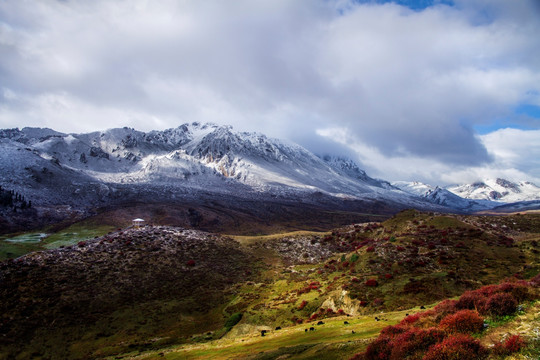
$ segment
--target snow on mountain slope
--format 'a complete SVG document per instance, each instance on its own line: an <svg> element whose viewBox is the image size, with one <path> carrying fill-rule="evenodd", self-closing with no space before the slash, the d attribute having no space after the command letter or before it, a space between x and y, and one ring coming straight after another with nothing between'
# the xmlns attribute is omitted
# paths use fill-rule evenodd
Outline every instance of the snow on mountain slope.
<svg viewBox="0 0 540 360"><path fill-rule="evenodd" d="M472 200L463 198L445 189L438 186L434 187L430 185L419 182L411 182L399 181L397 182L393 182L392 185L401 189L404 191L421 197L432 203L442 205L447 207L464 211L474 211L485 210L496 206L499 204L484 200Z"/></svg>
<svg viewBox="0 0 540 360"><path fill-rule="evenodd" d="M447 189L451 192L461 197L471 199L480 199L506 203L526 201L540 200L540 188L533 183L524 181L517 182L513 182L500 178L495 179L489 179L471 184L459 185L448 187Z"/></svg>
<svg viewBox="0 0 540 360"><path fill-rule="evenodd" d="M141 132L127 127L85 134L64 134L49 129L29 128L0 130L0 139L11 146L25 147L33 154L34 160L19 159L21 164L34 161L34 167L41 167L33 160L48 161L66 173L62 181L78 178L93 184L101 184L114 192L115 187L122 186L126 192L126 186L143 185L147 188L166 189L170 193L180 189L197 189L212 193L226 193L243 195L293 197L319 193L339 199L359 199L371 201L384 201L414 207L429 207L428 203L396 188L384 181L371 178L351 160L328 156L321 158L298 145L255 133L236 132L229 126L220 126L213 124L193 123L162 131ZM24 186L33 186L21 180L25 175L24 167L11 166L8 159L0 159L8 169L2 174L13 173ZM6 176L0 175L0 183L8 181ZM154 194L161 193L157 189Z"/></svg>
<svg viewBox="0 0 540 360"><path fill-rule="evenodd" d="M232 127L209 124L192 123L161 131L142 132L127 127L82 134L65 134L50 129L30 128L0 130L0 184L16 189L24 189L47 202L65 202L69 199L87 199L105 203L110 193L120 197L137 193L131 188L141 186L138 191L147 191L147 196L169 196L179 192L188 193L196 190L211 194L225 194L260 197L304 198L317 194L339 199L385 202L407 207L472 211L492 208L503 202L540 200L540 188L528 182L513 183L502 179L488 180L478 183L453 187L446 189L416 182L400 182L390 183L370 177L350 159L333 156L317 156L296 144L281 140L269 138L262 134L233 131Z"/></svg>
<svg viewBox="0 0 540 360"><path fill-rule="evenodd" d="M326 155L319 157L331 166L336 169L338 169L346 174L353 179L357 179L370 185L373 186L385 189L394 190L400 190L393 186L388 182L383 180L379 180L369 177L364 170L360 169L356 163L350 159L346 159L348 158Z"/></svg>
<svg viewBox="0 0 540 360"><path fill-rule="evenodd" d="M396 181L391 183L391 185L396 187L406 192L419 196L424 197L431 192L435 190L433 186L419 182Z"/></svg>
<svg viewBox="0 0 540 360"><path fill-rule="evenodd" d="M36 204L44 205L53 203L72 204L82 200L97 199L108 195L110 190L108 186L94 179L88 175L61 165L57 158L46 153L42 153L35 148L23 143L0 137L0 183L4 188L16 191L26 196Z"/></svg>

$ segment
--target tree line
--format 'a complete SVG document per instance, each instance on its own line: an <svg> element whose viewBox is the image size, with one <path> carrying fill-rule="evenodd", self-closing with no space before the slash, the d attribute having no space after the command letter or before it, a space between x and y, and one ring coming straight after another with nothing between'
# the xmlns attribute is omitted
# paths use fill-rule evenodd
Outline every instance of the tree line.
<svg viewBox="0 0 540 360"><path fill-rule="evenodd" d="M5 189L0 185L0 206L7 208L12 208L12 210L16 212L19 209L23 210L32 207L32 202L27 200L23 195L15 191L11 190Z"/></svg>

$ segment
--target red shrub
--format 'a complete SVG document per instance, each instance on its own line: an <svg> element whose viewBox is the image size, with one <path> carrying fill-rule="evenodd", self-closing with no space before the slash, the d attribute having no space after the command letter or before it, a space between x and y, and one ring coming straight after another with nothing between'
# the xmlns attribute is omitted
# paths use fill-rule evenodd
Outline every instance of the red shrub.
<svg viewBox="0 0 540 360"><path fill-rule="evenodd" d="M457 336L452 336L433 346L429 350L423 358L423 360L481 360L487 358L488 352L486 348L481 345L478 341L467 335L455 335Z"/></svg>
<svg viewBox="0 0 540 360"><path fill-rule="evenodd" d="M186 265L192 267L196 265L194 264L196 264L194 260L190 260L186 262Z"/></svg>
<svg viewBox="0 0 540 360"><path fill-rule="evenodd" d="M496 293L488 298L486 305L486 312L497 316L501 316L513 314L516 310L518 305L517 301L511 294L505 293Z"/></svg>
<svg viewBox="0 0 540 360"><path fill-rule="evenodd" d="M519 351L526 346L525 340L519 335L512 335L505 340L495 345L494 350L494 354L502 356L507 356L511 354Z"/></svg>
<svg viewBox="0 0 540 360"><path fill-rule="evenodd" d="M312 290L318 290L320 283L317 281L313 281L305 287L296 291L298 295L306 293L308 293Z"/></svg>
<svg viewBox="0 0 540 360"><path fill-rule="evenodd" d="M86 246L86 241L81 241L77 243L78 247L82 247Z"/></svg>
<svg viewBox="0 0 540 360"><path fill-rule="evenodd" d="M500 291L511 294L518 302L522 302L526 300L529 296L529 290L525 282L505 282L499 286Z"/></svg>
<svg viewBox="0 0 540 360"><path fill-rule="evenodd" d="M473 309L478 311L483 312L487 299L483 294L478 291L468 291L461 295L461 296L455 305L457 309L468 309L473 310Z"/></svg>
<svg viewBox="0 0 540 360"><path fill-rule="evenodd" d="M366 281L365 285L369 287L374 287L378 286L378 284L377 280L373 279L370 279Z"/></svg>
<svg viewBox="0 0 540 360"><path fill-rule="evenodd" d="M540 287L540 273L539 273L530 280L530 284L534 287Z"/></svg>
<svg viewBox="0 0 540 360"><path fill-rule="evenodd" d="M436 314L440 315L445 316L448 314L456 312L457 308L456 309L457 300L444 300L432 309L434 310Z"/></svg>
<svg viewBox="0 0 540 360"><path fill-rule="evenodd" d="M488 286L484 286L477 290L475 291L477 292L487 297L488 297L500 291L499 285L486 285Z"/></svg>
<svg viewBox="0 0 540 360"><path fill-rule="evenodd" d="M390 343L392 347L390 358L392 360L398 360L405 359L411 356L413 358L419 358L420 353L427 351L429 347L442 341L446 336L444 332L435 328L425 329L412 328L407 331L395 337Z"/></svg>
<svg viewBox="0 0 540 360"><path fill-rule="evenodd" d="M408 326L413 324L419 320L420 318L420 313L416 313L416 314L409 315L402 319L399 325Z"/></svg>
<svg viewBox="0 0 540 360"><path fill-rule="evenodd" d="M367 301L360 301L360 306L364 307L368 305Z"/></svg>
<svg viewBox="0 0 540 360"><path fill-rule="evenodd" d="M393 277L393 275L388 273L384 275L385 279L392 279Z"/></svg>
<svg viewBox="0 0 540 360"><path fill-rule="evenodd" d="M382 329L380 333L380 336L385 336L393 338L394 337L407 331L408 329L409 328L401 325L396 325L394 326L388 326Z"/></svg>
<svg viewBox="0 0 540 360"><path fill-rule="evenodd" d="M306 300L303 300L301 304L298 306L298 310L303 310L308 303Z"/></svg>
<svg viewBox="0 0 540 360"><path fill-rule="evenodd" d="M366 250L366 252L374 252L375 248L374 246L369 246Z"/></svg>
<svg viewBox="0 0 540 360"><path fill-rule="evenodd" d="M420 246L424 245L424 242L420 240L415 239L411 241L412 244L416 246Z"/></svg>
<svg viewBox="0 0 540 360"><path fill-rule="evenodd" d="M369 360L385 360L390 358L391 350L392 352L391 340L389 337L383 336L379 336L376 340L372 341L368 346L364 354L364 359Z"/></svg>
<svg viewBox="0 0 540 360"><path fill-rule="evenodd" d="M480 317L476 311L468 310L461 310L453 314L448 315L440 321L440 327L445 330L452 333L472 333L479 332L483 330L484 321L482 317Z"/></svg>
<svg viewBox="0 0 540 360"><path fill-rule="evenodd" d="M434 328L426 329L422 329L411 327L406 327L399 325L394 326L388 326L382 330L378 338L369 345L364 353L356 355L353 359L384 360L399 360L407 358L412 359L420 359L423 353L427 351L429 347L443 340L446 336L443 331Z"/></svg>

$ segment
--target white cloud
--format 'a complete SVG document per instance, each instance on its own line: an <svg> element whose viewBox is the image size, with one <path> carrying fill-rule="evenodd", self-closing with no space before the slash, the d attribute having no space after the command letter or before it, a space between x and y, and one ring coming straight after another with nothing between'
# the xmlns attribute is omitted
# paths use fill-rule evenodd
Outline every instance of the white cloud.
<svg viewBox="0 0 540 360"><path fill-rule="evenodd" d="M337 149L315 129L347 128L347 146L353 143L368 171L388 179L419 177L436 181L453 181L446 173L471 174L474 170L504 166L537 178L535 161L525 153L520 163L512 163L493 148L493 137L478 137L472 128L506 118L517 122L513 109L521 103L540 105L540 45L536 34L540 33L540 10L535 0L463 0L456 1L456 6L437 5L418 12L395 4L359 4L352 1L217 1L75 0L67 1L45 0L31 3L17 0L0 1L0 127L47 126L63 131L86 131L127 125L143 130L171 127L190 121L209 121L231 125L240 130L261 131L273 136L293 139L319 153Z"/></svg>
<svg viewBox="0 0 540 360"><path fill-rule="evenodd" d="M421 181L435 185L444 185L460 183L470 183L489 178L503 178L515 181L531 181L540 185L540 130L523 130L506 128L478 137L494 160L481 166L463 166L450 164L433 159L406 154L402 156L387 156L375 148L365 144L357 142L353 135L345 128L318 129L317 134L326 138L339 139L342 144L352 149L357 159L372 175L382 177L391 181L403 180L414 181Z"/></svg>
<svg viewBox="0 0 540 360"><path fill-rule="evenodd" d="M495 157L495 163L499 164L500 168L516 168L540 180L540 130L523 130L507 128L501 129L481 137L484 144Z"/></svg>

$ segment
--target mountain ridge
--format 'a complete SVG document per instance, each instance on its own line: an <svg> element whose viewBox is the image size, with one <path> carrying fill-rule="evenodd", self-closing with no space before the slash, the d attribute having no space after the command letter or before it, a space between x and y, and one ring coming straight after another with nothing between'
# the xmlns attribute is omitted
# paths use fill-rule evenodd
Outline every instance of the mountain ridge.
<svg viewBox="0 0 540 360"><path fill-rule="evenodd" d="M452 185L444 187L434 186L420 182L414 182L400 181L392 182L392 185L412 194L419 196L434 203L471 212L489 210L504 210L511 211L530 210L537 209L540 205L540 188L531 182L525 181L515 182L500 178L486 179L469 184L456 185Z"/></svg>
<svg viewBox="0 0 540 360"><path fill-rule="evenodd" d="M195 123L183 124L175 128L145 132L126 127L80 134L73 133L67 134L46 128L0 129L0 185L7 189L19 192L32 201L39 215L62 212L66 218L75 214L88 214L91 209L133 202L210 202L220 198L224 203L235 204L240 199L256 202L272 202L310 204L326 210L349 210L375 214L390 214L408 208L445 212L471 212L487 210L502 206L509 209L502 201L461 198L448 188L424 186L424 192L402 183L392 183L371 177L352 160L343 156L317 155L296 144L283 140L270 138L260 133L237 132L230 126ZM501 180L514 195L517 185ZM534 208L540 206L534 202L519 206ZM8 211L2 211L3 217L12 218ZM533 191L535 184L524 183Z"/></svg>
<svg viewBox="0 0 540 360"><path fill-rule="evenodd" d="M152 185L159 183L176 188L204 188L219 192L228 188L232 191L257 194L270 193L275 196L305 195L321 192L330 196L352 199L388 200L407 204L411 202L421 207L422 201L414 198L383 181L371 178L352 161L344 158L321 158L298 145L256 133L234 132L231 127L208 124L192 123L161 131L141 132L128 127L84 134L64 134L48 129L29 128L0 130L3 147L12 147L12 156L24 149L29 152L22 162L26 164L23 169L13 165L7 157L0 159L6 173L12 173L12 182L3 177L1 181L22 184L29 188L33 187L28 178L28 173L33 167L48 168L50 162L63 172L74 171L91 183L95 182L110 187L116 184L141 184Z"/></svg>

